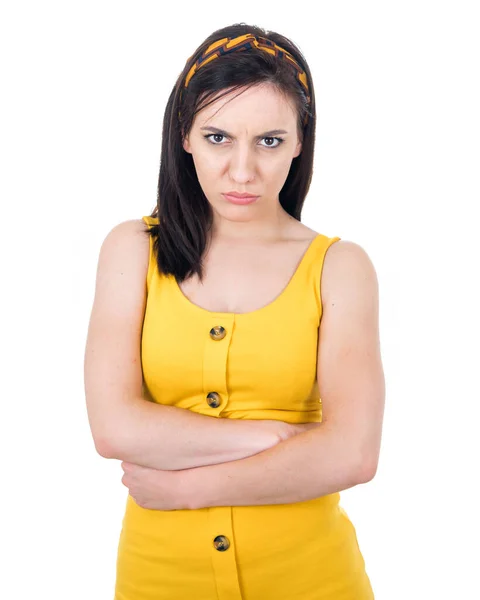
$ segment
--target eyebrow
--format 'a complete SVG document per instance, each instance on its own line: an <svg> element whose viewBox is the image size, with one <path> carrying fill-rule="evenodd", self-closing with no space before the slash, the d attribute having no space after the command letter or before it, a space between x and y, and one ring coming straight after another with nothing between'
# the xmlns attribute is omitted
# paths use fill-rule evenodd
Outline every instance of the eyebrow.
<svg viewBox="0 0 480 600"><path fill-rule="evenodd" d="M224 130L215 127L209 126L205 126L200 128L200 130L205 131L210 131L223 136L230 137L234 138L235 137ZM260 139L264 137L269 137L274 136L280 134L288 134L288 131L280 129L273 130L267 131L260 135L256 136L256 139Z"/></svg>

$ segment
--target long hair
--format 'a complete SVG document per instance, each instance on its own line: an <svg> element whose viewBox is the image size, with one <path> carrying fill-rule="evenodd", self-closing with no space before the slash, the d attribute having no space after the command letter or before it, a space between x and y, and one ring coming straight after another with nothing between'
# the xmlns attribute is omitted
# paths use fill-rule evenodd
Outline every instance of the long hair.
<svg viewBox="0 0 480 600"><path fill-rule="evenodd" d="M285 211L299 221L304 201L309 189L312 177L315 133L315 97L310 70L300 50L286 37L259 27L240 23L216 30L202 43L188 60L168 99L163 121L161 155L156 207L150 216L158 218L158 225L153 225L145 232L152 236L158 271L166 275L173 275L179 283L196 273L201 281L203 277L202 256L209 240L213 219L213 211L199 183L192 156L183 149L183 140L190 130L196 114L210 103L239 88L247 88L266 82L275 86L276 90L292 101L297 111L297 132L302 145L302 152L293 159L288 176L279 194L279 201ZM191 67L212 43L223 38L234 38L249 33L269 39L292 55L307 75L310 105L288 62L259 49L224 54L202 66L194 75L185 89L185 79ZM224 89L226 94L218 95Z"/></svg>

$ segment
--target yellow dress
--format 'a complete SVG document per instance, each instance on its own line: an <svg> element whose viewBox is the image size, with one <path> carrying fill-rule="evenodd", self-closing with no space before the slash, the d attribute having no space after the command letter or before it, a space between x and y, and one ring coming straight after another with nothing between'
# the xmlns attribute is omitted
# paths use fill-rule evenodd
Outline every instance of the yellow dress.
<svg viewBox="0 0 480 600"><path fill-rule="evenodd" d="M161 511L142 508L128 495L119 541L116 568L115 600L372 600L374 596L353 525L339 502L340 494L334 493L306 501L288 504L211 507L192 510ZM325 254L329 246L340 238L318 234L310 244L288 284L272 302L257 310L243 314L211 312L196 305L186 298L173 276L159 275L150 238L150 261L147 277L147 301L141 345L144 388L152 400L219 418L246 419L275 419L293 423L322 421L321 401L316 378L318 331L321 315L320 279ZM217 325L226 329L226 335L219 341L211 331ZM142 219L148 224L157 224L159 219L147 216Z"/></svg>

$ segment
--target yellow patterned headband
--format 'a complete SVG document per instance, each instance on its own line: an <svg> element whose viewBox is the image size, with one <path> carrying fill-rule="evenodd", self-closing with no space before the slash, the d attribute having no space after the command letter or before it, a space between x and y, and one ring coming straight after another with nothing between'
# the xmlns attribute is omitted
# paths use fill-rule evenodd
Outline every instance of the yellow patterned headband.
<svg viewBox="0 0 480 600"><path fill-rule="evenodd" d="M307 80L307 76L305 72L291 54L270 40L263 37L256 37L252 34L248 33L234 38L223 38L211 44L194 64L189 71L186 77L184 88L188 87L190 81L195 72L200 68L212 60L218 57L234 51L242 51L254 47L267 52L276 57L286 60L295 68L297 79L303 88L306 95L308 104L310 104L310 98ZM304 126L308 119L308 113L305 118Z"/></svg>

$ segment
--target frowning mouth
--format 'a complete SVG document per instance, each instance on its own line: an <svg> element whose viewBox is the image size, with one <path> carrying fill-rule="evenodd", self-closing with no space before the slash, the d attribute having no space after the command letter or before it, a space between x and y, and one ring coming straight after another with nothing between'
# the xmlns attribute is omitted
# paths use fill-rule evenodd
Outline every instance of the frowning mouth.
<svg viewBox="0 0 480 600"><path fill-rule="evenodd" d="M223 194L224 197L230 202L234 204L243 205L250 204L256 201L259 197L260 196L254 196L248 195L243 197L239 197L234 195L227 194Z"/></svg>

